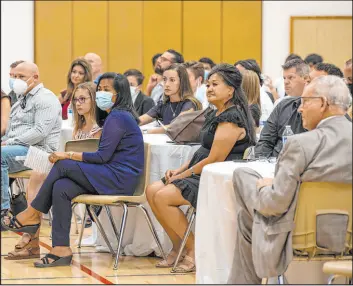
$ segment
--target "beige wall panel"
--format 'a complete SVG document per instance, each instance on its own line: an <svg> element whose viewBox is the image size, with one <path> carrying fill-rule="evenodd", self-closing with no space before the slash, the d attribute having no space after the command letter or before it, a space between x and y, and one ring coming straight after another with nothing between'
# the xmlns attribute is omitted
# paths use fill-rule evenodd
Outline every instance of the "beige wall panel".
<svg viewBox="0 0 353 286"><path fill-rule="evenodd" d="M109 1L108 6L109 15L108 42L108 65L107 70L122 73L130 68L134 68L143 71L143 49L142 36L143 14L143 1Z"/></svg>
<svg viewBox="0 0 353 286"><path fill-rule="evenodd" d="M208 57L218 63L221 59L221 13L222 1L183 1L183 54L186 61L193 60L198 60L202 57Z"/></svg>
<svg viewBox="0 0 353 286"><path fill-rule="evenodd" d="M261 65L262 41L262 5L261 1L223 1L222 17L223 21L222 26L222 61L232 64L238 60L250 58L254 58Z"/></svg>
<svg viewBox="0 0 353 286"><path fill-rule="evenodd" d="M71 49L72 41L71 34L72 14L71 9L72 3L68 1L35 1L34 38L35 43L34 56L34 62L38 65L41 79L46 87L53 91L57 95L61 90L66 88L66 79L67 73L71 60Z"/></svg>
<svg viewBox="0 0 353 286"><path fill-rule="evenodd" d="M73 23L72 27L73 43L73 59L80 56L84 56L88 52L93 52L97 54L102 58L104 69L107 67L108 56L107 52L108 48L108 1L73 1Z"/></svg>
<svg viewBox="0 0 353 286"><path fill-rule="evenodd" d="M332 63L342 69L345 61L352 57L352 17L306 17L298 18L294 17L292 18L291 45L291 52L298 54L303 58L312 53L316 53L322 55L324 59L324 62Z"/></svg>
<svg viewBox="0 0 353 286"><path fill-rule="evenodd" d="M182 5L181 1L144 1L143 4L143 72L146 78L146 84L149 77L153 72L151 59L153 55L159 52L161 53L166 50L171 48L181 52L182 46Z"/></svg>

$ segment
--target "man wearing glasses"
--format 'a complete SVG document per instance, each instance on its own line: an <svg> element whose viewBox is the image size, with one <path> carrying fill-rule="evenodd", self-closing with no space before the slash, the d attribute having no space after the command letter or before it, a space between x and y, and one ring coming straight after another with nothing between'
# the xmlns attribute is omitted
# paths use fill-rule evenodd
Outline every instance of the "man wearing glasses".
<svg viewBox="0 0 353 286"><path fill-rule="evenodd" d="M234 171L233 178L233 183L236 200L239 204L237 237L232 268L228 284L261 284L261 278L268 277L275 277L284 273L293 257L292 240L293 223L297 201L297 196L301 182L327 182L352 183L352 123L344 117L350 102L350 93L342 78L335 76L329 75L316 78L305 88L303 96L299 99L300 105L298 110L302 115L303 127L309 131L289 137L277 160L274 179L263 178L256 172L249 168L239 168ZM334 231L317 233L317 239L322 241L330 251L339 252L342 245L338 234ZM331 230L333 225L346 231L347 226L345 221L329 215L322 224ZM296 281L287 281L292 284ZM321 223L316 226L320 228Z"/></svg>
<svg viewBox="0 0 353 286"><path fill-rule="evenodd" d="M168 49L170 50L165 51L157 60L155 67L155 73L159 75L163 75L163 72L168 68L174 63L184 63L184 59L182 55L178 52L172 49ZM147 85L146 90L146 95L149 96L153 99L156 104L161 100L164 88L162 82L158 82L158 81L157 77L153 76L151 76Z"/></svg>
<svg viewBox="0 0 353 286"><path fill-rule="evenodd" d="M50 153L58 150L61 128L61 106L55 94L51 91L45 88L40 81L38 67L33 63L27 62L23 62L16 67L14 71L14 78L13 89L19 100L12 106L10 115L9 124L5 134L1 139L1 215L5 214L10 207L10 199L8 190L9 186L9 173L14 173L28 169L23 164L23 160L16 160L16 157L21 157L26 156L29 146L34 146Z"/></svg>

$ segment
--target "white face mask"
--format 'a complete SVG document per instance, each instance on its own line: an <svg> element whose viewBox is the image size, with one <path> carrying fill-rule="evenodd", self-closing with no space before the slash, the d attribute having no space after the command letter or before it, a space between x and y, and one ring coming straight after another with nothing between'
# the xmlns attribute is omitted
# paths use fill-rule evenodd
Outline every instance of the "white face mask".
<svg viewBox="0 0 353 286"><path fill-rule="evenodd" d="M139 90L136 88L138 87L130 86L130 90L133 103L134 103L139 93Z"/></svg>
<svg viewBox="0 0 353 286"><path fill-rule="evenodd" d="M28 80L26 81L19 79L15 79L13 83L13 91L14 91L16 95L23 95L29 87L27 83Z"/></svg>

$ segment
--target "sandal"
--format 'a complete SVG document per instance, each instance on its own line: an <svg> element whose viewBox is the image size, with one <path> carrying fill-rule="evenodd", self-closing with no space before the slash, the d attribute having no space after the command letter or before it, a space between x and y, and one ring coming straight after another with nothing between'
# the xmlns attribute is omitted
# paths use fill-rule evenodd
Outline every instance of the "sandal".
<svg viewBox="0 0 353 286"><path fill-rule="evenodd" d="M183 261L182 259L181 263L185 261L188 263L186 264L182 264L176 267L175 268L175 269L170 272L175 273L189 273L194 272L196 271L196 267L195 262L190 256L185 255Z"/></svg>
<svg viewBox="0 0 353 286"><path fill-rule="evenodd" d="M34 262L34 266L38 268L43 268L61 266L70 266L73 256L73 255L62 257L60 257L50 253L47 253L42 259L41 257L42 263L38 262ZM55 261L50 262L49 263L49 259L53 259Z"/></svg>
<svg viewBox="0 0 353 286"><path fill-rule="evenodd" d="M169 263L165 260L164 259L158 262L155 266L158 268L168 268L173 267L174 264L177 257L177 254L173 255L169 254L167 258L167 260L169 256L170 257L174 260L170 263ZM186 254L182 254L180 258L181 259L183 259L185 255Z"/></svg>
<svg viewBox="0 0 353 286"><path fill-rule="evenodd" d="M4 228L11 231L16 232L20 232L32 234L35 234L39 228L40 227L40 223L33 225L23 225L17 220L16 216L14 216L10 219L10 223L8 225L5 223L4 218L1 218L1 223Z"/></svg>
<svg viewBox="0 0 353 286"><path fill-rule="evenodd" d="M26 243L22 241L24 240L19 241L15 246L15 250L16 252L20 251L29 247L35 247L32 244L38 243L37 242L39 239L39 237L32 237L34 238L30 238L30 240ZM23 247L21 243L25 243L23 245Z"/></svg>
<svg viewBox="0 0 353 286"><path fill-rule="evenodd" d="M13 251L8 253L8 256L4 257L5 260L20 260L29 259L40 258L40 248L38 247L33 247L35 248L29 247L31 248L26 248L19 251Z"/></svg>

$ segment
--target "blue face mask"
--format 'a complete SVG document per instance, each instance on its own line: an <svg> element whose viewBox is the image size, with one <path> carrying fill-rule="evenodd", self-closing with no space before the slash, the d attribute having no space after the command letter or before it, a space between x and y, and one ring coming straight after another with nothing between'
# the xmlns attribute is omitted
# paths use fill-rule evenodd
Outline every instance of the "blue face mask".
<svg viewBox="0 0 353 286"><path fill-rule="evenodd" d="M103 91L99 91L97 92L96 93L96 103L99 109L103 110L104 111L108 110L112 108L114 104L112 101L113 94L110 92Z"/></svg>
<svg viewBox="0 0 353 286"><path fill-rule="evenodd" d="M208 70L204 70L204 81L206 81L208 76L209 72Z"/></svg>
<svg viewBox="0 0 353 286"><path fill-rule="evenodd" d="M9 78L9 86L11 90L13 90L13 86L15 79L13 78Z"/></svg>

